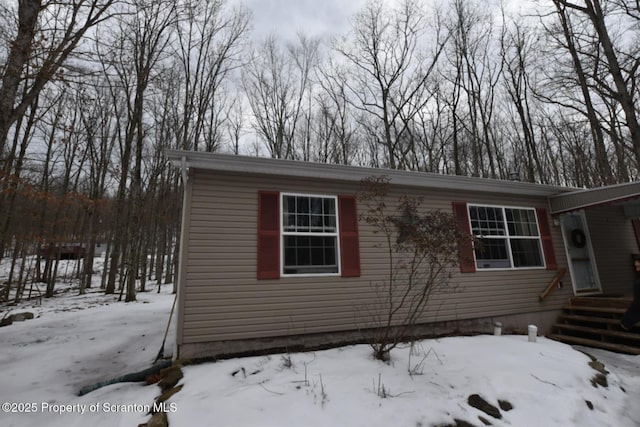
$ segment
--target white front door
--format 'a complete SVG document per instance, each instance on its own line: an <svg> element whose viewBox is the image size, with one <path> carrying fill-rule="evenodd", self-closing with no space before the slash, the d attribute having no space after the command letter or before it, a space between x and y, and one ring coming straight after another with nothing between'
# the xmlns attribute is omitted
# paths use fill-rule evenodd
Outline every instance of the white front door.
<svg viewBox="0 0 640 427"><path fill-rule="evenodd" d="M561 226L574 290L574 294L601 293L601 288L590 237L584 212L569 213L562 215Z"/></svg>

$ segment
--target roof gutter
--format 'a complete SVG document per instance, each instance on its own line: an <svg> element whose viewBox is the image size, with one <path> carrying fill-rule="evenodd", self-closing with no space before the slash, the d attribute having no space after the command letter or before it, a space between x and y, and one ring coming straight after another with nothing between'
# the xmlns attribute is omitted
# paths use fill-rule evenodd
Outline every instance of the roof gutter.
<svg viewBox="0 0 640 427"><path fill-rule="evenodd" d="M618 203L623 203L631 201L635 199L640 199L640 181L632 182L576 191L555 195L550 197L551 212L554 214L564 213L573 211Z"/></svg>
<svg viewBox="0 0 640 427"><path fill-rule="evenodd" d="M485 193L514 194L545 197L575 190L571 188L516 181L503 180L475 177L447 175L434 173L398 170L318 163L213 153L173 150L165 150L165 154L174 166L182 168L184 156L189 168L234 173L251 174L351 182L359 182L366 177L384 175L390 178L393 185L401 185L415 187L459 191L472 191Z"/></svg>

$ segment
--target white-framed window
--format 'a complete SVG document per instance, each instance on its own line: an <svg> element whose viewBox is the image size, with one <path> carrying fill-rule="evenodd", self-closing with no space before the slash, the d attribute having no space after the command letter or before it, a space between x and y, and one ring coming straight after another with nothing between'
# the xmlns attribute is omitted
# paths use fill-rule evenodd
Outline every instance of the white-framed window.
<svg viewBox="0 0 640 427"><path fill-rule="evenodd" d="M281 219L282 275L336 275L340 273L339 238L337 204L337 196L281 193Z"/></svg>
<svg viewBox="0 0 640 427"><path fill-rule="evenodd" d="M474 249L477 269L498 269L539 268L544 267L544 256L542 250L541 237L535 209L531 208L476 205L468 205L472 234L479 240Z"/></svg>

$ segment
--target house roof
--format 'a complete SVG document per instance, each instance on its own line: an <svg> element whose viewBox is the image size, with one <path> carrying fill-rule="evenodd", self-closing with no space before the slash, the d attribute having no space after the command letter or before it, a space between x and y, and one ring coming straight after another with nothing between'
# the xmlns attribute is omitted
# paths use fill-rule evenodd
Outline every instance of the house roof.
<svg viewBox="0 0 640 427"><path fill-rule="evenodd" d="M165 154L173 166L225 172L248 173L278 176L358 182L366 177L383 175L388 176L393 184L417 187L450 190L462 190L492 193L513 194L548 197L560 193L575 190L570 188L515 181L500 180L476 177L456 176L433 173L373 168L266 158L213 153L173 150L166 150Z"/></svg>
<svg viewBox="0 0 640 427"><path fill-rule="evenodd" d="M599 206L617 203L622 205L627 217L631 218L636 217L640 217L640 181L632 182L590 189L578 190L550 196L550 202L551 212L554 214L567 212Z"/></svg>

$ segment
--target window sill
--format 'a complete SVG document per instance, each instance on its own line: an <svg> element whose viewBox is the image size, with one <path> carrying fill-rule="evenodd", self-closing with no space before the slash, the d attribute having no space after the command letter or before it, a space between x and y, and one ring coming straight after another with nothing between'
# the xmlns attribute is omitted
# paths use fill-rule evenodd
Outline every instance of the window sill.
<svg viewBox="0 0 640 427"><path fill-rule="evenodd" d="M290 278L311 277L341 277L341 275L338 271L338 273L311 273L289 274L281 274L281 278Z"/></svg>

